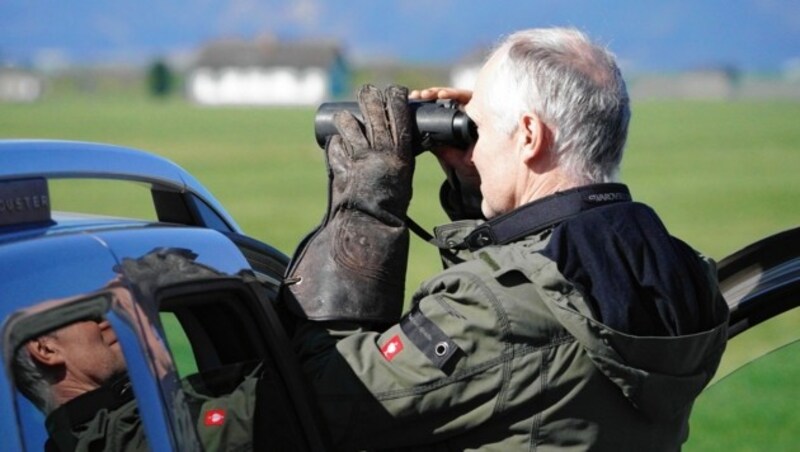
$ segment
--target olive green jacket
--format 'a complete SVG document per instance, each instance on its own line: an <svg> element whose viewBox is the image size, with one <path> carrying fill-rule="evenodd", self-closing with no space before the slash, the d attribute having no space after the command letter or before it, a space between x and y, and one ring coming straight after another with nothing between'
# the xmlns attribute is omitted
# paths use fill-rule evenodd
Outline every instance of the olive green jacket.
<svg viewBox="0 0 800 452"><path fill-rule="evenodd" d="M616 332L599 321L579 289L562 275L556 263L541 253L550 239L551 229L509 244L462 252L463 261L424 283L413 297L411 310L399 323L380 333L345 324L305 322L294 336L304 368L313 385L336 446L343 450L406 448L417 450L568 450L653 451L678 449L688 436L688 419L693 401L715 372L726 341L727 308L717 290L714 263L702 260L715 314L710 324L689 335L645 337ZM439 240L457 242L472 226L472 222L460 222L438 230Z"/></svg>
<svg viewBox="0 0 800 452"><path fill-rule="evenodd" d="M45 450L52 451L122 451L133 452L163 449L162 445L150 443L146 438L138 406L128 384L127 396L111 402L106 398L97 399L95 391L83 395L80 399L69 402L48 418L47 426L50 437ZM184 382L182 395L186 397L185 402L192 406L196 418L193 422L197 433L196 439L190 431L185 439L193 442L199 438L199 444L177 444L181 450L196 450L200 448L210 451L253 451L253 423L256 400L256 387L258 380L254 375L250 375L229 394L217 397L203 395ZM77 404L85 404L80 411L88 414L82 418L74 416L75 410L69 410ZM95 398L96 409L86 406L87 398Z"/></svg>

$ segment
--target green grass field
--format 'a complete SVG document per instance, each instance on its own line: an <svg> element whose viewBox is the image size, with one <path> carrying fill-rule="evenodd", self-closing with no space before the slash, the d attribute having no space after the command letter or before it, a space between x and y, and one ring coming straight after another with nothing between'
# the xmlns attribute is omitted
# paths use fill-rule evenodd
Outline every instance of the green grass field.
<svg viewBox="0 0 800 452"><path fill-rule="evenodd" d="M246 232L290 254L297 242L319 221L325 201L325 173L322 154L313 138L313 109L196 108L179 101L156 102L140 98L75 98L67 96L29 105L0 104L0 138L51 138L105 142L141 148L169 158L190 171L224 204ZM671 231L704 253L718 259L763 236L800 224L800 103L763 102L674 102L634 104L630 136L621 177L630 186L636 199L649 203L658 211ZM741 435L721 435L715 421L716 402L705 404L705 395L699 402L688 450L727 450L758 450L759 441L776 440L768 425L760 430L747 422L744 416L727 428L736 429ZM447 220L438 207L437 196L441 175L436 161L428 154L418 158L411 217L428 228ZM74 196L69 188L53 195L55 206L82 208L91 206L103 213L128 215L130 211L147 214L129 198L137 195L96 188L102 184L84 187L82 196ZM750 358L764 342L786 342L800 337L800 316L796 313L764 334L747 339L727 356L722 366L727 370ZM418 239L412 245L408 292L440 268L435 250ZM738 406L727 406L723 409L748 413L750 402L738 395L748 384L726 391L727 383L714 386L717 399L742 403ZM797 394L794 380L770 382L777 394ZM789 424L800 432L800 417L795 410L785 410ZM704 432L715 432L713 442L704 442ZM796 376L800 367L796 361L788 364ZM779 450L786 441L768 449ZM743 443L742 434L750 438Z"/></svg>

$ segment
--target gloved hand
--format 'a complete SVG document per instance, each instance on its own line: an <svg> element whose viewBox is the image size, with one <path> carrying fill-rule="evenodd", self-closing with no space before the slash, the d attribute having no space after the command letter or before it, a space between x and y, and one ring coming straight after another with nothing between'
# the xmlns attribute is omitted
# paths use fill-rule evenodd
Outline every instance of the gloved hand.
<svg viewBox="0 0 800 452"><path fill-rule="evenodd" d="M331 137L326 147L329 182L329 204L322 224L301 242L289 267L282 294L290 309L297 314L313 320L344 320L392 323L398 320L402 311L409 240L405 219L412 192L414 161L411 120L406 88L391 85L383 93L372 85L365 85L358 92L358 100L364 121L363 127L353 115L345 111L336 114L333 118L339 134Z"/></svg>

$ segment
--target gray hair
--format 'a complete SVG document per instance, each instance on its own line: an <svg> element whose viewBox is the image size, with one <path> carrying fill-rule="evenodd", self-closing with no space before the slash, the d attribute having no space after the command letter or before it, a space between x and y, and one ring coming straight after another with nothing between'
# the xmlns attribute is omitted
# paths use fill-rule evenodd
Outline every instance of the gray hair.
<svg viewBox="0 0 800 452"><path fill-rule="evenodd" d="M56 408L54 398L51 389L51 384L52 376L35 361L28 350L24 342L16 351L12 368L14 377L15 385L19 391L46 415Z"/></svg>
<svg viewBox="0 0 800 452"><path fill-rule="evenodd" d="M535 112L554 132L553 148L568 176L580 184L612 181L616 179L627 135L627 129L631 114L626 86L614 57L609 51L592 43L582 32L573 29L552 28L520 31L509 36L495 50L493 55L499 59L489 97L491 107L500 119L498 126L500 130L510 134L516 129L520 115L526 112Z"/></svg>

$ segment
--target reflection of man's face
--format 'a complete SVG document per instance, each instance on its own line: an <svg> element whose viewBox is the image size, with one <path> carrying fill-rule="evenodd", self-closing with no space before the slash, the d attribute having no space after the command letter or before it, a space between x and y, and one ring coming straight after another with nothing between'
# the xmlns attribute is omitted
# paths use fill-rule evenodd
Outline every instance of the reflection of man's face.
<svg viewBox="0 0 800 452"><path fill-rule="evenodd" d="M98 387L115 375L122 373L127 369L116 335L107 320L85 320L70 324L54 332L51 336L52 340L51 345L57 349L61 356L68 374L75 384L91 388Z"/></svg>

